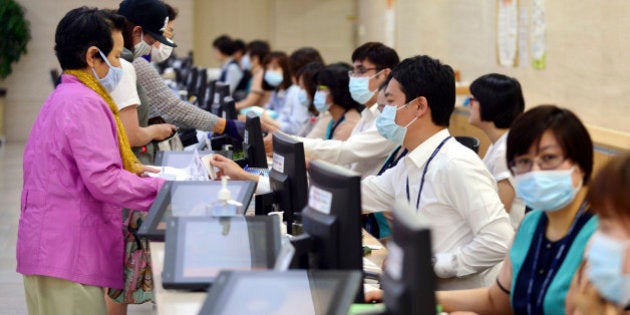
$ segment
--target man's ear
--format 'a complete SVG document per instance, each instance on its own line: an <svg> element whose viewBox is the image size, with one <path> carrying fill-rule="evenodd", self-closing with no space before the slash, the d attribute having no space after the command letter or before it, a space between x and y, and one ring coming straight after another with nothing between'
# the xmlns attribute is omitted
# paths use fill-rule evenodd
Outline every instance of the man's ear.
<svg viewBox="0 0 630 315"><path fill-rule="evenodd" d="M429 111L428 101L427 101L426 97L422 96L418 96L412 103L411 106L415 106L413 107L416 108L415 116L419 118L420 118L424 115Z"/></svg>
<svg viewBox="0 0 630 315"><path fill-rule="evenodd" d="M97 47L95 46L91 46L86 50L85 57L86 63L87 63L89 67L93 68L96 64L96 59L101 59L99 58L95 57L99 55L99 51Z"/></svg>

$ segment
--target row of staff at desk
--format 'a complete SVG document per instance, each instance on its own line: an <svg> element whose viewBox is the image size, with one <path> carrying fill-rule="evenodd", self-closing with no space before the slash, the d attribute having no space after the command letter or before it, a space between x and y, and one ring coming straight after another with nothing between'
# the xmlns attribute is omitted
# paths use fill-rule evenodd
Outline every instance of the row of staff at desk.
<svg viewBox="0 0 630 315"><path fill-rule="evenodd" d="M309 168L309 185L307 194L307 177L302 143L280 134L274 134L274 163L269 171L272 193L256 196L254 216L244 216L255 188L255 183L250 181L228 181L229 189L237 205L232 216L214 215L210 207L209 216L189 216L200 207L209 207L218 197L207 191L219 191L220 182L214 181L192 181L166 182L138 233L154 241L165 241L165 247L162 285L169 289L205 289L211 286L199 314L347 314L352 302L363 303L363 257L361 217L361 175L343 168L323 161L312 161ZM418 221L411 207L401 203L395 206L393 236L388 245L390 257L382 282L386 296L386 306L377 306L370 314L384 313L386 308L389 314L431 314L436 312L434 275L432 271L430 229ZM165 151L159 153L156 161L163 165L184 166L194 154L190 152ZM271 211L282 211L289 237L282 237L279 216L267 215ZM261 133L250 129L250 140L261 137ZM248 119L247 127L260 125L248 121L259 119L251 115ZM367 272L367 278L376 278L380 275Z"/></svg>

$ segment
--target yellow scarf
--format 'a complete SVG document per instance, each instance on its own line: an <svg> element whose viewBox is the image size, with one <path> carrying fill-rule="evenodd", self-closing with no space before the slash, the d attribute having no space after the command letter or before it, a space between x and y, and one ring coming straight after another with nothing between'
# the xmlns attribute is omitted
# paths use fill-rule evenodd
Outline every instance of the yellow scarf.
<svg viewBox="0 0 630 315"><path fill-rule="evenodd" d="M109 106L115 119L121 158L123 163L123 168L136 174L140 174L143 170L142 165L132 151L123 125L119 117L117 105L114 102L110 95L100 83L96 79L93 75L84 70L65 70L64 73L75 76L78 80L101 96Z"/></svg>

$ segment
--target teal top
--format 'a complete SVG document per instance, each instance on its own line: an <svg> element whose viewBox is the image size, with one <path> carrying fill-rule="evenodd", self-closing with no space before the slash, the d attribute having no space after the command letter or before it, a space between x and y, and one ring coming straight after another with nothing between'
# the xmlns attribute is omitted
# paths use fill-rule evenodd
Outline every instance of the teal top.
<svg viewBox="0 0 630 315"><path fill-rule="evenodd" d="M547 221L543 211L533 211L525 216L516 234L510 253L510 257L512 265L512 283L510 295L511 304L515 314L526 314L522 307L528 302L526 292L532 275L537 272L532 265L537 265L537 263L532 264L536 255L535 236L544 231ZM567 253L559 261L560 265L547 286L542 305L542 314L565 314L565 298L574 275L582 260L585 247L589 239L596 229L598 224L597 218L587 211L576 220L578 230L565 237L571 238ZM557 257L557 253L550 253L548 257ZM534 292L539 292L543 289L540 285ZM534 314L541 312L534 310ZM520 275L521 271L525 274Z"/></svg>

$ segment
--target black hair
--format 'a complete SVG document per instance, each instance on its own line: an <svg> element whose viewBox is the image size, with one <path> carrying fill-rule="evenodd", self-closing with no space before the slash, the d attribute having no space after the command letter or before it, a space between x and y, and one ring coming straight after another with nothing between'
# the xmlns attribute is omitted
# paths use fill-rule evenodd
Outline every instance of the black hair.
<svg viewBox="0 0 630 315"><path fill-rule="evenodd" d="M289 67L292 74L296 75L301 69L303 67L307 64L313 62L318 62L324 65L324 61L319 52L315 48L309 47L304 47L295 51L290 55L289 60Z"/></svg>
<svg viewBox="0 0 630 315"><path fill-rule="evenodd" d="M332 64L326 66L317 73L316 78L317 85L323 85L327 87L332 97L333 103L338 105L347 110L355 109L360 112L364 109L364 106L355 101L351 96L348 88L349 78L348 73L352 68L349 64L340 62Z"/></svg>
<svg viewBox="0 0 630 315"><path fill-rule="evenodd" d="M229 36L225 35L222 35L214 39L213 43L213 47L217 49L223 54L229 56L231 56L236 50L236 46L234 42Z"/></svg>
<svg viewBox="0 0 630 315"><path fill-rule="evenodd" d="M431 110L431 115L432 121L435 125L448 127L455 103L455 82L453 69L448 65L443 64L438 60L425 55L405 59L392 70L392 78L397 80L406 98L405 104L421 96L425 97Z"/></svg>
<svg viewBox="0 0 630 315"><path fill-rule="evenodd" d="M540 105L527 111L516 119L513 123L507 138L507 142L506 157L508 165L512 165L515 158L528 153L532 145L538 145L543 135L546 131L551 131L564 152L564 157L579 165L584 172L583 182L586 186L591 175L593 166L593 144L590 135L578 117L573 113L567 109L560 108L554 105Z"/></svg>
<svg viewBox="0 0 630 315"><path fill-rule="evenodd" d="M234 42L235 52L240 51L244 54L246 49L246 45L244 41L240 39L235 39Z"/></svg>
<svg viewBox="0 0 630 315"><path fill-rule="evenodd" d="M122 30L125 19L124 17L104 10L100 10L84 6L69 11L61 20L57 26L55 36L55 45L54 49L58 60L62 69L82 69L88 66L85 55L89 47L94 46L98 47L105 56L109 55L114 45L111 31ZM98 53L93 57L102 59Z"/></svg>
<svg viewBox="0 0 630 315"><path fill-rule="evenodd" d="M379 42L368 42L355 49L352 55L352 61L362 61L367 60L375 65L377 69L376 70L377 72L383 69L395 67L400 61L398 54L395 50Z"/></svg>
<svg viewBox="0 0 630 315"><path fill-rule="evenodd" d="M283 81L276 87L269 85L263 78L262 86L263 90L270 91L274 90L279 89L283 90L288 88L292 85L291 74L289 67L289 59L285 52L279 51L274 51L269 53L262 63L263 68L266 74L266 66L273 61L277 61L283 72Z"/></svg>
<svg viewBox="0 0 630 315"><path fill-rule="evenodd" d="M296 77L301 78L305 87L305 91L310 97L309 110L316 115L317 111L313 104L314 95L317 89L317 85L316 78L317 74L324 68L324 65L318 62L311 62L300 69L299 73L296 74Z"/></svg>
<svg viewBox="0 0 630 315"><path fill-rule="evenodd" d="M263 64L262 63L265 58L270 52L270 46L267 41L259 40L256 40L249 42L246 47L246 50L250 57L251 58L255 56L258 57L259 63Z"/></svg>
<svg viewBox="0 0 630 315"><path fill-rule="evenodd" d="M515 118L524 112L525 103L520 84L516 79L501 74L491 73L482 76L473 81L470 87L470 92L479 104L480 120L493 122L497 128L505 129L510 127Z"/></svg>
<svg viewBox="0 0 630 315"><path fill-rule="evenodd" d="M163 3L167 10L167 15L169 19L169 21L174 21L177 17L179 12L178 9L164 2Z"/></svg>

